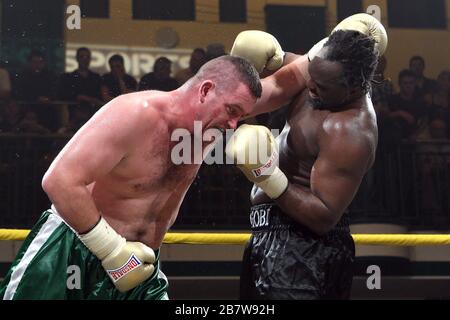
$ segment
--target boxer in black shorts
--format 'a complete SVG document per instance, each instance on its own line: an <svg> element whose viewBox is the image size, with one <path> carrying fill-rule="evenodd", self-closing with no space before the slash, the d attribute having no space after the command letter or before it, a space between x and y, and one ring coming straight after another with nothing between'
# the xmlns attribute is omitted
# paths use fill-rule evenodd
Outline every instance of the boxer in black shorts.
<svg viewBox="0 0 450 320"><path fill-rule="evenodd" d="M312 232L283 213L276 204L266 204L256 205L251 208L250 218L252 227L252 236L245 251L240 286L240 295L242 299L315 299L319 298L332 299L349 299L352 281L352 266L355 250L353 240L349 232L348 216L344 215L340 222L330 231L325 236L321 237Z"/></svg>
<svg viewBox="0 0 450 320"><path fill-rule="evenodd" d="M379 55L383 53L387 44L387 37L383 26L372 16L365 14L357 14L346 19L331 33L330 37L314 46L307 55L300 56L284 53L274 37L261 31L245 31L238 36L230 53L250 59L258 70L269 69L277 71L262 80L263 92L255 107L252 115L273 110L282 105L289 104L286 125L276 140L267 127L243 125L238 128L228 143L226 149L227 155L233 158L249 180L255 183L251 196L252 207L250 218L253 233L244 255L244 269L241 279L241 299L349 299L352 280L352 265L354 258L354 244L349 231L347 209L358 189L363 177L374 162L377 140L376 117L370 97L370 88ZM256 148L257 157L251 156Z"/></svg>

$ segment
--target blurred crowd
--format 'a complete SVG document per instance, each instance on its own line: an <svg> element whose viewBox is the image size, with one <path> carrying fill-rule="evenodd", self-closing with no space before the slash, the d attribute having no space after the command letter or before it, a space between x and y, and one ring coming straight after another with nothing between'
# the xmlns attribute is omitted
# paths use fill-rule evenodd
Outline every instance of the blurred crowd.
<svg viewBox="0 0 450 320"><path fill-rule="evenodd" d="M444 70L439 73L436 79L427 78L424 74L426 65L423 56L412 56L409 61L409 68L402 70L398 76L398 92L395 91L391 78L384 76L387 62L385 57L381 58L379 62L375 82L372 87L372 99L377 115L381 143L387 143L405 139L411 141L435 139L449 139L450 107L449 103L450 91L450 70Z"/></svg>
<svg viewBox="0 0 450 320"><path fill-rule="evenodd" d="M101 107L116 96L134 91L149 90L171 91L179 87L195 74L206 61L226 53L223 47L212 46L206 49L197 48L192 51L188 67L173 74L171 60L163 56L156 59L152 69L138 80L126 73L122 56L118 54L113 55L108 59L110 72L101 75L90 70L91 52L88 48L84 47L77 49L76 58L79 66L75 71L57 76L52 73L46 65L45 54L34 49L29 55L27 64L20 73L12 77L5 68L0 68L0 132L53 133L73 134ZM381 144L404 140L449 139L450 117L449 95L450 91L450 71L444 70L434 79L427 78L424 74L426 66L425 58L419 56L412 56L409 61L409 66L398 74L398 91L390 78L385 73L387 62L385 57L380 58L371 94L378 120ZM277 112L273 114L259 116L255 121L269 126L281 128L283 124L283 112Z"/></svg>
<svg viewBox="0 0 450 320"><path fill-rule="evenodd" d="M72 72L56 75L51 72L46 63L45 54L37 50L32 50L29 55L27 63L21 72L13 76L4 68L0 68L0 133L17 133L50 134L58 133L70 135L75 133L88 119L106 103L119 95L141 90L155 90L170 91L176 89L193 76L204 63L211 59L225 54L224 46L212 45L205 49L197 48L192 51L188 67L180 70L173 74L172 61L164 56L159 57L154 61L153 69L139 79L127 74L124 65L124 58L118 54L112 55L108 60L110 72L102 75L90 70L91 54L90 48L85 47L77 48L76 57L78 68Z"/></svg>

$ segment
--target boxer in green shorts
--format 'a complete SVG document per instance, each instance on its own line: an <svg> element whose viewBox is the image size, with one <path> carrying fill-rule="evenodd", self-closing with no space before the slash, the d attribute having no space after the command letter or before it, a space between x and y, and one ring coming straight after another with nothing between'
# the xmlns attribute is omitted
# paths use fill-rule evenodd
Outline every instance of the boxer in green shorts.
<svg viewBox="0 0 450 320"><path fill-rule="evenodd" d="M125 299L158 300L167 299L166 291L168 284L166 277L159 269L158 255L159 251L155 251L156 258L154 263L155 271L151 277L136 287L123 293L116 289L99 261L78 238L76 234L68 227L53 208L43 213L43 214L20 249L18 255L0 288L0 296L4 299L108 299L121 300Z"/></svg>
<svg viewBox="0 0 450 320"><path fill-rule="evenodd" d="M159 249L168 230L174 223L184 196L199 170L201 163L177 163L172 156L172 149L180 141L173 141L172 135L177 128L191 137L194 133L194 120L202 123L202 130L235 128L241 117L252 112L254 105L262 90L258 73L250 63L239 57L224 56L209 61L183 86L171 92L145 91L119 96L104 106L79 130L58 155L44 176L42 186L53 204L52 209L45 212L24 243L0 288L0 297L4 299L166 299L167 280L159 268ZM78 287L71 277L77 269L82 276ZM202 143L204 150L213 142ZM190 154L188 159L197 159L196 155Z"/></svg>

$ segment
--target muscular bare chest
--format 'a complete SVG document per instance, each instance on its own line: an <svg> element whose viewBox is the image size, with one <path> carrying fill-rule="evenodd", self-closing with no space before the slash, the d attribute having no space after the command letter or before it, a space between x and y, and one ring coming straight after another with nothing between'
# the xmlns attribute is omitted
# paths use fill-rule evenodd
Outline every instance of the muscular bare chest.
<svg viewBox="0 0 450 320"><path fill-rule="evenodd" d="M134 141L128 153L110 173L101 179L96 181L92 188L92 195L97 207L117 231L128 239L143 242L153 248L159 247L166 232L175 220L184 197L198 170L200 165L177 165L172 161L171 152L173 146L168 139L161 131L156 131L147 137L136 137L140 141Z"/></svg>
<svg viewBox="0 0 450 320"><path fill-rule="evenodd" d="M319 152L318 141L319 130L321 130L323 122L328 113L328 111L314 109L306 94L303 94L292 103L287 118L286 124L282 132L278 138L280 158L280 168L295 180L305 186L309 186L310 172Z"/></svg>
<svg viewBox="0 0 450 320"><path fill-rule="evenodd" d="M309 188L310 182L311 170L319 152L318 141L318 134L321 129L323 121L328 112L314 109L308 99L307 94L304 93L294 100L289 107L285 126L276 140L279 148L279 164L280 168L288 177L290 182L302 185ZM257 204L270 201L263 191L258 188L254 188L251 197L252 204Z"/></svg>
<svg viewBox="0 0 450 320"><path fill-rule="evenodd" d="M131 150L129 154L123 159L110 175L111 178L121 182L123 190L131 195L137 195L151 193L155 191L159 193L163 191L170 192L180 191L181 187L185 188L185 185L189 185L194 178L198 170L199 165L178 165L174 164L171 158L172 145L167 137L160 137L157 139L153 139L147 142L143 141Z"/></svg>

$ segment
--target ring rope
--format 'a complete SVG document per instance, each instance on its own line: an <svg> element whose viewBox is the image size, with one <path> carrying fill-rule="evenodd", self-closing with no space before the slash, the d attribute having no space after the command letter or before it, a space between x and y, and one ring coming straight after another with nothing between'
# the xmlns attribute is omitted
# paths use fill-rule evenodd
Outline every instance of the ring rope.
<svg viewBox="0 0 450 320"><path fill-rule="evenodd" d="M378 245L401 246L450 245L450 235L446 234L352 234L355 243L359 245ZM165 234L164 243L169 244L207 244L212 245L216 244L229 245L241 245L246 243L249 239L251 234L247 233L179 233L172 232ZM0 240L24 240L31 230L13 229L0 229Z"/></svg>

